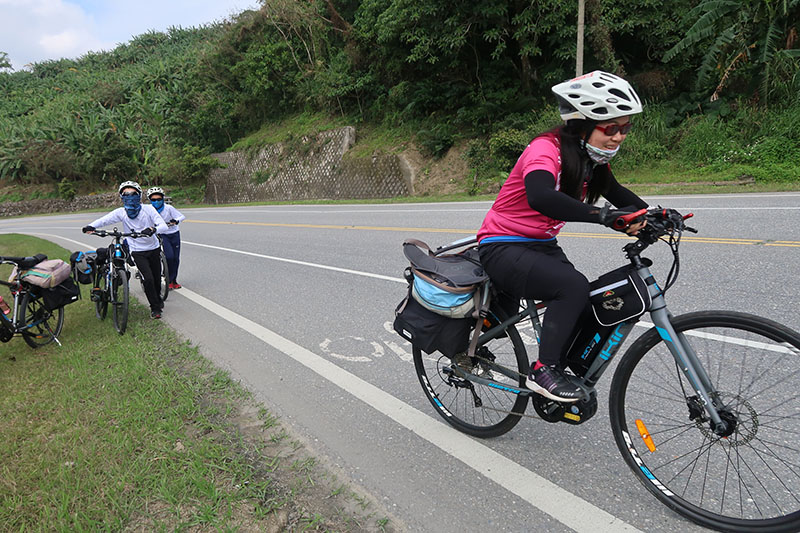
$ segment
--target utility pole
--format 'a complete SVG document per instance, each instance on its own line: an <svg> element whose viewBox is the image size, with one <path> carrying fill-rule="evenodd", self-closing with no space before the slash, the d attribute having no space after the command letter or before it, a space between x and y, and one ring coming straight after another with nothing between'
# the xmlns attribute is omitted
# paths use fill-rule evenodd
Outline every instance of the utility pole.
<svg viewBox="0 0 800 533"><path fill-rule="evenodd" d="M578 15L577 38L576 70L575 76L577 77L583 74L584 37L584 30L585 26L584 22L585 14L585 0L578 0Z"/></svg>

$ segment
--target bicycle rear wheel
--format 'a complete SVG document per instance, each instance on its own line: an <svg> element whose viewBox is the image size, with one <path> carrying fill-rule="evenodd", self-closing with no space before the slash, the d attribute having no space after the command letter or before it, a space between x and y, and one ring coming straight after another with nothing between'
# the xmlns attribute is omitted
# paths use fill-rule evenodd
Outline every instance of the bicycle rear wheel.
<svg viewBox="0 0 800 533"><path fill-rule="evenodd" d="M494 339L479 347L472 361L464 356L456 356L454 361L438 352L429 355L413 346L413 358L418 378L429 401L442 418L458 430L477 437L488 438L499 436L509 431L519 422L528 402L528 397L505 388L503 384L519 387L525 387L528 364L525 348L518 332L513 325L506 328L506 337ZM455 371L456 364L462 370L480 378L492 380L488 385L459 377ZM516 376L513 379L492 368L493 365L500 365Z"/></svg>
<svg viewBox="0 0 800 533"><path fill-rule="evenodd" d="M95 303L95 314L98 319L103 320L106 318L110 292L108 285L108 276L107 278L108 267L103 267L99 272L97 277L99 292L93 292L93 296L96 298Z"/></svg>
<svg viewBox="0 0 800 533"><path fill-rule="evenodd" d="M116 331L121 335L125 333L128 321L129 303L129 282L128 275L125 269L120 268L115 270L115 273L112 278L112 306L113 320Z"/></svg>
<svg viewBox="0 0 800 533"><path fill-rule="evenodd" d="M64 321L64 307L51 311L45 308L41 297L29 291L26 293L22 303L23 315L23 319L26 329L22 330L22 336L26 343L33 348L37 348L51 343L59 336L62 330Z"/></svg>
<svg viewBox="0 0 800 533"><path fill-rule="evenodd" d="M689 344L702 364L716 391L712 397L723 419L735 426L731 435L719 436L713 431L702 405L655 328L642 335L623 356L612 380L610 395L610 420L617 445L626 461L641 482L663 503L698 524L723 531L758 532L798 531L800 527L800 413L796 382L800 376L800 334L772 321L744 313L713 311L692 313L673 319L672 323L681 340Z"/></svg>

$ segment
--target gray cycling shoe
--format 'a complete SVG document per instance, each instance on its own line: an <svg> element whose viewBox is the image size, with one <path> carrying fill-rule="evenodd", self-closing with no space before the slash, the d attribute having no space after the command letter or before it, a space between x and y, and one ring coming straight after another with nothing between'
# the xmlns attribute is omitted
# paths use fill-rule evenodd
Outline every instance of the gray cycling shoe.
<svg viewBox="0 0 800 533"><path fill-rule="evenodd" d="M528 378L528 388L537 393L555 401L564 402L577 402L583 395L582 389L570 381L568 377L564 375L563 371L558 368L545 365L536 370L532 370Z"/></svg>

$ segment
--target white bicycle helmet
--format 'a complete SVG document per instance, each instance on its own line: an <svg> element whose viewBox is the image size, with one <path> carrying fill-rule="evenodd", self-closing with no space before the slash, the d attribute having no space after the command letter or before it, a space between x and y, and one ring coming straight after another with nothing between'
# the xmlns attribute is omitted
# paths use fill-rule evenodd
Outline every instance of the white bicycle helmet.
<svg viewBox="0 0 800 533"><path fill-rule="evenodd" d="M641 100L628 82L618 76L598 70L552 86L552 90L558 98L560 115L565 122L572 119L603 121L640 113L643 111Z"/></svg>
<svg viewBox="0 0 800 533"><path fill-rule="evenodd" d="M152 187L147 190L147 198L150 199L150 197L154 194L161 194L163 198L165 195L163 188L159 187Z"/></svg>
<svg viewBox="0 0 800 533"><path fill-rule="evenodd" d="M142 192L142 188L137 182L133 181L126 181L122 183L121 183L118 189L118 193L121 195L123 190L126 188L130 187L135 189L141 196Z"/></svg>

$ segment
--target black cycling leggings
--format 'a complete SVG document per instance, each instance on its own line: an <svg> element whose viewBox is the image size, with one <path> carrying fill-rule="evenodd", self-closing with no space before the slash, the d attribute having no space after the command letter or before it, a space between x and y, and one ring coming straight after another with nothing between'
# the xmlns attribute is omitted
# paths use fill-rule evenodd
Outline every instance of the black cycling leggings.
<svg viewBox="0 0 800 533"><path fill-rule="evenodd" d="M148 301L151 311L160 311L163 307L163 302L161 298L161 263L160 248L146 251L131 252L131 255L143 279L144 291Z"/></svg>
<svg viewBox="0 0 800 533"><path fill-rule="evenodd" d="M492 243L479 245L480 258L485 270L496 288L517 298L543 300L547 302L547 308L542 325L542 332L539 349L539 361L548 365L558 364L566 354L571 334L583 313L589 305L589 282L569 261L555 240L543 243Z"/></svg>

